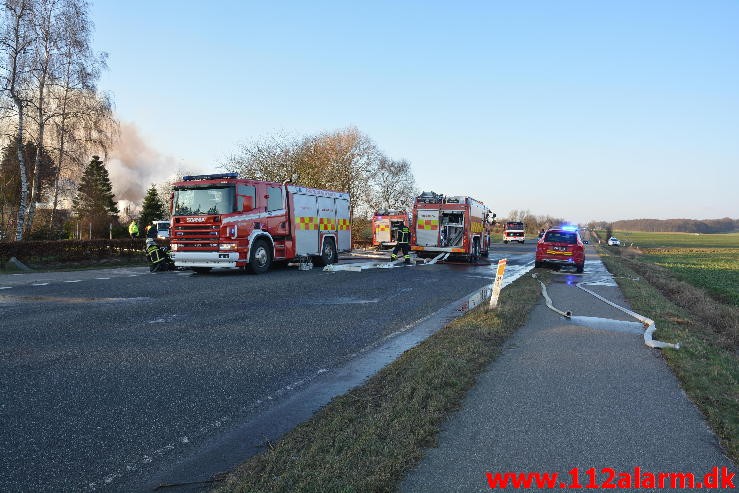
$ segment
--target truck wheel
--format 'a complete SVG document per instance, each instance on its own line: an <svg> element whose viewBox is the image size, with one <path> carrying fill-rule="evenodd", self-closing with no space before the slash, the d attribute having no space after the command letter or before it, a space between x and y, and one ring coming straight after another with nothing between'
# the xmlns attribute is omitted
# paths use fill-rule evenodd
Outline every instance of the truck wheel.
<svg viewBox="0 0 739 493"><path fill-rule="evenodd" d="M272 255L270 251L268 243L262 239L257 239L252 246L248 265L247 266L248 271L253 274L262 274L266 272L270 269L272 261Z"/></svg>
<svg viewBox="0 0 739 493"><path fill-rule="evenodd" d="M212 268L208 267L193 267L192 269L195 273L200 274L206 274L210 272Z"/></svg>
<svg viewBox="0 0 739 493"><path fill-rule="evenodd" d="M508 243L508 240L504 240L503 243L506 244Z"/></svg>
<svg viewBox="0 0 739 493"><path fill-rule="evenodd" d="M477 263L480 253L480 243L478 238L474 238L472 248L471 254L469 258L470 263Z"/></svg>
<svg viewBox="0 0 739 493"><path fill-rule="evenodd" d="M319 256L316 263L320 266L324 266L338 262L338 255L333 238L326 238L323 243L322 251L320 257Z"/></svg>

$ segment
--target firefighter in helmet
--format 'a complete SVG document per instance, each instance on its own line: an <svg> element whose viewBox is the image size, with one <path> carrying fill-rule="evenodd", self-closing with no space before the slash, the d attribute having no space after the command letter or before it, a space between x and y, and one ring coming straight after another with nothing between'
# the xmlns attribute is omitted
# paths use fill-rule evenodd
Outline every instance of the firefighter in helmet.
<svg viewBox="0 0 739 493"><path fill-rule="evenodd" d="M166 248L160 246L156 243L157 233L158 235L156 224L152 222L152 224L147 227L146 238L146 252L150 265L150 271L154 272L170 270L174 270L175 266Z"/></svg>
<svg viewBox="0 0 739 493"><path fill-rule="evenodd" d="M410 230L402 221L396 231L396 245L393 250L391 256L391 260L394 261L398 258L398 251L402 250L404 258L406 264L410 264L410 246L409 248Z"/></svg>
<svg viewBox="0 0 739 493"><path fill-rule="evenodd" d="M155 240L157 238L157 234L158 232L156 224L152 221L146 228L146 237L149 239Z"/></svg>
<svg viewBox="0 0 739 493"><path fill-rule="evenodd" d="M137 238L139 235L139 229L137 224L135 220L132 220L128 228L129 234L131 238Z"/></svg>

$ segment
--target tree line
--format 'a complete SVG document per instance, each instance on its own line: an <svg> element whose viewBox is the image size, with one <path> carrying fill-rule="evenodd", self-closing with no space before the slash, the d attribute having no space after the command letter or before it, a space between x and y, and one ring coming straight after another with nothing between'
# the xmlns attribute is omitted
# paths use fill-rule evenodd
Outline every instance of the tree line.
<svg viewBox="0 0 739 493"><path fill-rule="evenodd" d="M351 195L351 215L353 219L368 218L373 211L410 208L417 193L415 182L410 163L406 160L395 160L386 156L370 138L354 127L300 137L294 137L278 134L254 140L243 145L222 164L223 169L243 176L261 180L281 182L287 180L308 187L346 192Z"/></svg>
<svg viewBox="0 0 739 493"><path fill-rule="evenodd" d="M505 227L505 222L512 221L523 222L526 234L531 235L536 235L542 228L544 230L561 225L566 224L566 221L562 218L558 218L548 215L536 215L531 213L530 210L518 210L514 209L509 212L506 218L497 218L496 223L496 230L503 231Z"/></svg>
<svg viewBox="0 0 739 493"><path fill-rule="evenodd" d="M89 6L85 0L3 0L0 18L0 143L2 149L0 164L0 227L5 236L18 240L29 237L32 231L46 230L50 236L58 235L69 214L64 214L65 204L73 200L78 219L88 223L87 201L77 196L92 155L108 151L117 136L117 126L110 97L98 91L97 82L105 65L106 54L96 54L91 47L92 27L88 13ZM44 217L40 221L37 205L43 205ZM109 208L108 219L118 210Z"/></svg>
<svg viewBox="0 0 739 493"><path fill-rule="evenodd" d="M648 232L676 232L709 234L714 233L729 233L739 230L739 220L726 217L719 219L704 219L700 220L692 219L669 219L665 220L655 219L640 219L622 220L611 222L593 222L588 225L594 229L631 231Z"/></svg>

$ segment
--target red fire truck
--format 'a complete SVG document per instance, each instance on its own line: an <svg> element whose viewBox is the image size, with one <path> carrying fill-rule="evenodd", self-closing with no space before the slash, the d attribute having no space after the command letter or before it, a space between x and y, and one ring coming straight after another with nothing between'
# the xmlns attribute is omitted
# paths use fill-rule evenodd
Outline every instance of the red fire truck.
<svg viewBox="0 0 739 493"><path fill-rule="evenodd" d="M372 241L373 246L382 247L392 247L397 244L396 237L397 232L400 228L400 223L405 223L406 226L410 226L408 213L404 211L391 210L387 211L376 212L373 216L372 223L373 240Z"/></svg>
<svg viewBox="0 0 739 493"><path fill-rule="evenodd" d="M421 257L430 257L446 251L455 257L463 257L471 261L480 256L488 256L490 241L490 225L495 215L481 202L466 196L449 197L431 192L424 192L415 199L413 210L413 225L411 239L411 249Z"/></svg>
<svg viewBox="0 0 739 493"><path fill-rule="evenodd" d="M206 272L213 268L246 269L255 274L267 272L273 262L310 257L320 265L338 262L338 252L351 250L351 237L349 208L350 194L302 187L290 184L243 179L239 179L236 173L187 176L173 184L171 241L172 255L176 266Z"/></svg>
<svg viewBox="0 0 739 493"><path fill-rule="evenodd" d="M513 221L505 222L504 237L503 241L506 245L509 241L511 242L516 241L523 244L525 241L525 228L523 222Z"/></svg>

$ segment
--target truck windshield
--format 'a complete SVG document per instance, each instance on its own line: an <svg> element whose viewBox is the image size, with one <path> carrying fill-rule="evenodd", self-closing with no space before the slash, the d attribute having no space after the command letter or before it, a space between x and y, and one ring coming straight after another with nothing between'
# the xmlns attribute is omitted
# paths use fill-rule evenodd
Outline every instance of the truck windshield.
<svg viewBox="0 0 739 493"><path fill-rule="evenodd" d="M179 188L174 191L174 215L192 215L221 214L233 212L234 192L234 187L229 186L227 187L191 188Z"/></svg>

